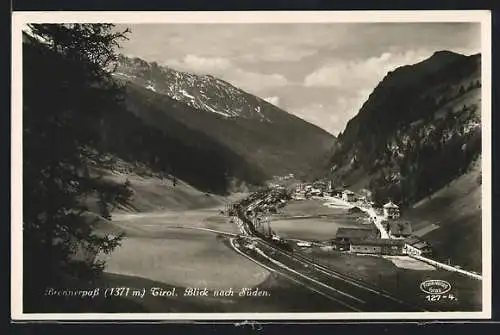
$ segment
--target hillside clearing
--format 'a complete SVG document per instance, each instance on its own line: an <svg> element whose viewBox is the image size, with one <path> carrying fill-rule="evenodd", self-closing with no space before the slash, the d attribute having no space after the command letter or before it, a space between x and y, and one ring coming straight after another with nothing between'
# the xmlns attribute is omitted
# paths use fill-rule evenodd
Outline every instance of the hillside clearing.
<svg viewBox="0 0 500 335"><path fill-rule="evenodd" d="M404 215L411 220L413 228L419 232L423 239L430 242L435 252L434 258L445 262L450 261L467 269L482 272L482 254L481 250L482 240L482 196L480 180L481 176L481 158L476 161L468 172L453 181L447 186L418 203Z"/></svg>

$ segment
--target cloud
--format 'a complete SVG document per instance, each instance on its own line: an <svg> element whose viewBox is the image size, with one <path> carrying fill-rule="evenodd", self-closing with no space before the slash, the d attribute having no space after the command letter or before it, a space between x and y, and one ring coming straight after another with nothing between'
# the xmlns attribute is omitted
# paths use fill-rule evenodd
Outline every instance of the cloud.
<svg viewBox="0 0 500 335"><path fill-rule="evenodd" d="M217 58L210 58L200 57L195 55L186 55L184 59L184 63L195 71L208 71L206 70L215 71L226 70L232 66L231 62L228 59L216 57Z"/></svg>
<svg viewBox="0 0 500 335"><path fill-rule="evenodd" d="M356 114L370 93L388 72L402 65L413 64L426 58L438 50L449 50L466 54L476 53L481 49L480 27L478 23L337 23L313 23L289 24L272 23L266 24L142 24L132 25L131 39L123 42L122 52L167 65L178 70L201 74L209 74L222 79L250 93L263 97L284 109L336 134L344 128L348 120Z"/></svg>
<svg viewBox="0 0 500 335"><path fill-rule="evenodd" d="M241 68L229 59L221 57L203 57L190 54L180 59L169 59L163 64L177 70L193 73L202 74L209 74L223 79L240 88L256 94L264 92L267 89L286 86L289 82L283 75L275 73L268 74L249 71Z"/></svg>
<svg viewBox="0 0 500 335"><path fill-rule="evenodd" d="M337 98L335 105L335 113L340 117L336 125L342 125L336 128L336 134L343 130L348 121L358 113L361 108L363 104L367 100L372 89L360 89L359 91L349 95L342 95Z"/></svg>
<svg viewBox="0 0 500 335"><path fill-rule="evenodd" d="M354 60L348 60L336 59L321 67L306 76L303 83L307 87L334 87L343 88L347 90L351 89L358 90L368 87L373 87L390 71L400 66L405 65L413 64L423 60L430 56L432 52L425 50L409 50L409 51L397 53L385 52L377 56L364 59Z"/></svg>
<svg viewBox="0 0 500 335"><path fill-rule="evenodd" d="M270 96L272 97L268 97L264 98L264 100L276 106L279 106L280 102L280 98L277 96Z"/></svg>
<svg viewBox="0 0 500 335"><path fill-rule="evenodd" d="M332 97L323 103L313 102L298 108L290 108L287 110L303 119L320 127L335 135L344 130L346 124L359 110L368 97L371 92L371 89L363 89L356 92L345 92L341 94L339 92L332 94Z"/></svg>
<svg viewBox="0 0 500 335"><path fill-rule="evenodd" d="M324 105L320 103L312 103L312 104L299 108L291 108L289 111L299 117L309 122L318 126L335 135L339 132L344 125L341 119L341 115L337 113L333 105Z"/></svg>
<svg viewBox="0 0 500 335"><path fill-rule="evenodd" d="M234 65L227 58L217 57L210 58L208 57L201 57L196 55L188 54L184 58L180 60L176 59L170 59L164 62L165 65L184 71L188 71L207 74L215 74L222 73L230 68Z"/></svg>
<svg viewBox="0 0 500 335"><path fill-rule="evenodd" d="M263 62L298 62L306 57L311 56L317 53L317 50L313 49L309 49L301 47L296 46L287 48L287 47L280 45L275 46L267 46L257 53L248 53L236 58L239 60L246 62L254 63Z"/></svg>
<svg viewBox="0 0 500 335"><path fill-rule="evenodd" d="M227 80L236 86L243 89L256 94L261 94L268 89L282 87L286 86L288 84L288 80L284 76L280 74L264 74L255 72L251 72L240 69L236 69L234 72L228 73L225 75L221 76L222 79Z"/></svg>
<svg viewBox="0 0 500 335"><path fill-rule="evenodd" d="M291 110L301 117L319 126L336 135L341 131L352 117L356 115L375 87L389 71L403 65L413 64L423 60L430 56L433 52L425 50L409 50L404 52L384 52L376 56L356 60L342 59L332 59L326 64L318 68L305 77L302 83L304 90L330 90L332 98L327 101L323 98L324 104L316 103L304 107Z"/></svg>

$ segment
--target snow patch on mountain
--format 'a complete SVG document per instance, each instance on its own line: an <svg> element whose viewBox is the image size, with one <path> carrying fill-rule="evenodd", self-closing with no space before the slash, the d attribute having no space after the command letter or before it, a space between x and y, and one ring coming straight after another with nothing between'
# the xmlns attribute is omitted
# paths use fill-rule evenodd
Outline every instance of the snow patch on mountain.
<svg viewBox="0 0 500 335"><path fill-rule="evenodd" d="M191 99L195 99L195 97L191 95L187 92L184 90L180 90L179 92L186 97L190 98Z"/></svg>
<svg viewBox="0 0 500 335"><path fill-rule="evenodd" d="M156 93L162 94L196 109L218 114L228 118L237 118L254 119L263 122L271 122L267 116L266 106L261 105L265 102L254 97L226 82L210 75L199 75L178 71L171 68L151 64L141 59L120 56L116 75L121 78L132 82ZM276 103L275 99L270 100Z"/></svg>
<svg viewBox="0 0 500 335"><path fill-rule="evenodd" d="M208 105L205 104L203 105L204 109L217 114L221 115L225 117L228 117L235 116L233 115L219 111L218 111L214 109Z"/></svg>
<svg viewBox="0 0 500 335"><path fill-rule="evenodd" d="M132 75L121 72L114 72L113 75L115 75L131 79L138 78L134 75Z"/></svg>
<svg viewBox="0 0 500 335"><path fill-rule="evenodd" d="M155 87L152 85L150 84L146 86L146 89L150 90L154 92L158 92L157 91Z"/></svg>

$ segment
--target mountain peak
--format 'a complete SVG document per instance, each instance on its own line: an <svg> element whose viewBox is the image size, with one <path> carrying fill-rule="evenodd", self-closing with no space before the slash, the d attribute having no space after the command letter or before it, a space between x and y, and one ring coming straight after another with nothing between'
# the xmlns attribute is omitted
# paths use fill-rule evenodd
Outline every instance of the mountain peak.
<svg viewBox="0 0 500 335"><path fill-rule="evenodd" d="M133 82L138 85L157 93L162 94L181 102L199 111L204 111L217 114L223 118L247 118L265 122L271 122L269 116L271 112L269 106L261 105L258 99L227 82L211 75L203 75L180 71L135 57L131 58L120 55L118 65L114 75L124 80Z"/></svg>
<svg viewBox="0 0 500 335"><path fill-rule="evenodd" d="M438 50L433 53L433 56L446 55L460 55L460 54L447 50Z"/></svg>
<svg viewBox="0 0 500 335"><path fill-rule="evenodd" d="M392 71L388 72L382 81L380 86L403 87L410 85L429 75L436 72L452 63L468 58L468 56L447 50L439 50L434 52L431 56L420 62L412 65L404 65L399 67Z"/></svg>
<svg viewBox="0 0 500 335"><path fill-rule="evenodd" d="M429 59L451 60L459 59L467 56L465 56L465 55L447 50L437 50L439 51L435 51Z"/></svg>

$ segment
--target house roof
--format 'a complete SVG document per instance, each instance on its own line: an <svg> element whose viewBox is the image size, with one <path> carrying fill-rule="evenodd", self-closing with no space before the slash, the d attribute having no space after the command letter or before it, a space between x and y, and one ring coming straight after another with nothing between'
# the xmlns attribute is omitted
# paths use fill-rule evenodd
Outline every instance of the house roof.
<svg viewBox="0 0 500 335"><path fill-rule="evenodd" d="M428 247L429 247L428 243L425 241L421 241L419 242L412 245L412 246L416 248L421 249Z"/></svg>
<svg viewBox="0 0 500 335"><path fill-rule="evenodd" d="M416 243L421 242L421 239L418 237L414 235L410 235L412 236L407 237L405 240L406 243L412 245Z"/></svg>
<svg viewBox="0 0 500 335"><path fill-rule="evenodd" d="M376 230L372 228L346 228L342 227L337 230L336 234L336 238L362 239L365 239L371 237L376 236Z"/></svg>
<svg viewBox="0 0 500 335"><path fill-rule="evenodd" d="M398 209L399 207L391 201L387 203L382 207L385 208L389 208Z"/></svg>

